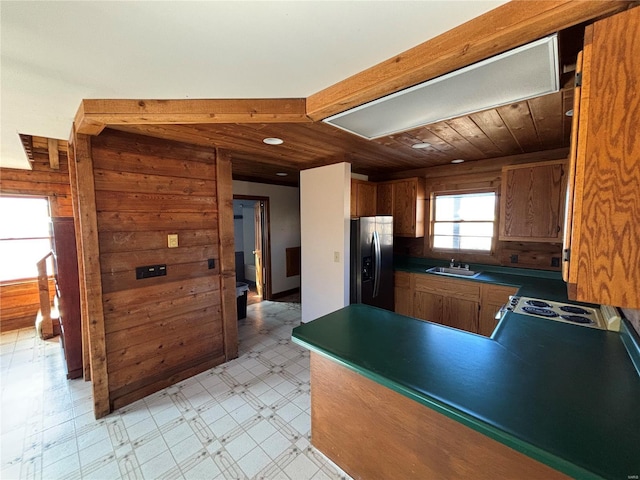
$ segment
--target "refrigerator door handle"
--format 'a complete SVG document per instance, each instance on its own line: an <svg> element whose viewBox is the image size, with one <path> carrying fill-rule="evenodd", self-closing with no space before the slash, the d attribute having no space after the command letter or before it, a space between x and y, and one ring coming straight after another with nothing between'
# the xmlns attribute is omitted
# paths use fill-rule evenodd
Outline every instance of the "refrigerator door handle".
<svg viewBox="0 0 640 480"><path fill-rule="evenodd" d="M381 254L380 243L378 232L374 230L373 235L373 240L372 244L374 251L374 268L373 297L377 297L379 293L380 285Z"/></svg>

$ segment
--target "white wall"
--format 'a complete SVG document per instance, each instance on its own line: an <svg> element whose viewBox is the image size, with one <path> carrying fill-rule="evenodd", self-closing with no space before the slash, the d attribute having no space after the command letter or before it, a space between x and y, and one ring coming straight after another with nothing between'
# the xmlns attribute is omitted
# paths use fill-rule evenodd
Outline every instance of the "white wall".
<svg viewBox="0 0 640 480"><path fill-rule="evenodd" d="M347 162L302 171L300 176L302 263L302 322L308 322L345 306L349 305L350 205L350 188L351 166ZM334 262L334 253L338 252L339 260Z"/></svg>
<svg viewBox="0 0 640 480"><path fill-rule="evenodd" d="M272 293L278 293L300 287L300 276L286 277L285 249L300 246L300 205L299 188L240 181L233 181L233 195L251 195L269 197L270 203L270 225L272 281Z"/></svg>
<svg viewBox="0 0 640 480"><path fill-rule="evenodd" d="M255 213L254 207L243 206L243 247L245 264L251 265L255 265L255 256L253 252L255 249Z"/></svg>

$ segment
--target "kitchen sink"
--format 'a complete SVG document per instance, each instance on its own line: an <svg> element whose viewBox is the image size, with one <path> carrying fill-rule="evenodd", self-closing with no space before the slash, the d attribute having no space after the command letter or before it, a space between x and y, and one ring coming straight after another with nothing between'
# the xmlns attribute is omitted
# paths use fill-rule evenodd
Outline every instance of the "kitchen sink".
<svg viewBox="0 0 640 480"><path fill-rule="evenodd" d="M458 267L432 267L425 272L446 275L457 276L471 278L475 277L483 272L470 270L466 268Z"/></svg>

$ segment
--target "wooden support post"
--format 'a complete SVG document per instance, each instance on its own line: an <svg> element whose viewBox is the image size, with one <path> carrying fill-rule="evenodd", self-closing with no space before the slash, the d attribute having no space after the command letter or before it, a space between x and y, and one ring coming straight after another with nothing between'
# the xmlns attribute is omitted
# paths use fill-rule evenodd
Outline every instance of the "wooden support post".
<svg viewBox="0 0 640 480"><path fill-rule="evenodd" d="M220 241L219 245L221 310L222 310L225 360L228 361L238 356L238 337L235 274L235 254L233 214L232 171L230 158L228 154L221 150L217 150L216 163L218 218L218 228Z"/></svg>
<svg viewBox="0 0 640 480"><path fill-rule="evenodd" d="M82 254L83 248L78 200L77 175L75 157L75 151L73 147L73 137L69 140L68 157L68 166L73 212L76 241L76 246L78 254L78 273L80 293L81 318L82 340L83 376L86 382L91 380L89 340L88 307L85 284L83 280L85 278L84 269L84 258Z"/></svg>
<svg viewBox="0 0 640 480"><path fill-rule="evenodd" d="M107 415L111 410L108 382L104 320L102 297L102 285L100 264L93 163L90 137L80 134L76 134L73 143L74 149L77 192L78 215L82 240L81 260L84 266L84 273L80 281L84 283L86 309L84 311L88 320L89 334L89 345L91 361L91 376L94 400L94 412L96 419Z"/></svg>

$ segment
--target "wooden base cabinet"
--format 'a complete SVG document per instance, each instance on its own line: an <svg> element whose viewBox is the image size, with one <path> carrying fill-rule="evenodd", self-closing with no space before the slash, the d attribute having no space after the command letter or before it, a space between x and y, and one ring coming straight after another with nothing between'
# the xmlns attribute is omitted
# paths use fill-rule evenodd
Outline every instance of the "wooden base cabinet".
<svg viewBox="0 0 640 480"><path fill-rule="evenodd" d="M569 299L632 308L640 308L640 128L638 117L640 110L640 8L636 7L597 22L586 28L580 92L575 98L574 130L572 136L568 203L572 206L566 223L571 226L565 237L564 258L568 265L563 269L568 286Z"/></svg>
<svg viewBox="0 0 640 480"><path fill-rule="evenodd" d="M483 284L481 290L481 308L477 333L488 337L491 336L497 325L499 320L495 320L495 316L502 307L508 302L509 296L515 295L518 289L514 287L487 284Z"/></svg>
<svg viewBox="0 0 640 480"><path fill-rule="evenodd" d="M396 313L408 316L413 316L413 296L411 282L411 274L407 272L395 272L394 277L394 290L395 300L394 311Z"/></svg>
<svg viewBox="0 0 640 480"><path fill-rule="evenodd" d="M314 352L311 352L311 443L352 477L360 479L500 479L505 478L525 480L553 479L568 479L569 477L432 409L398 393Z"/></svg>
<svg viewBox="0 0 640 480"><path fill-rule="evenodd" d="M446 279L429 275L414 275L414 288L413 317L472 332L477 334L480 305L480 288L481 284L462 280Z"/></svg>

